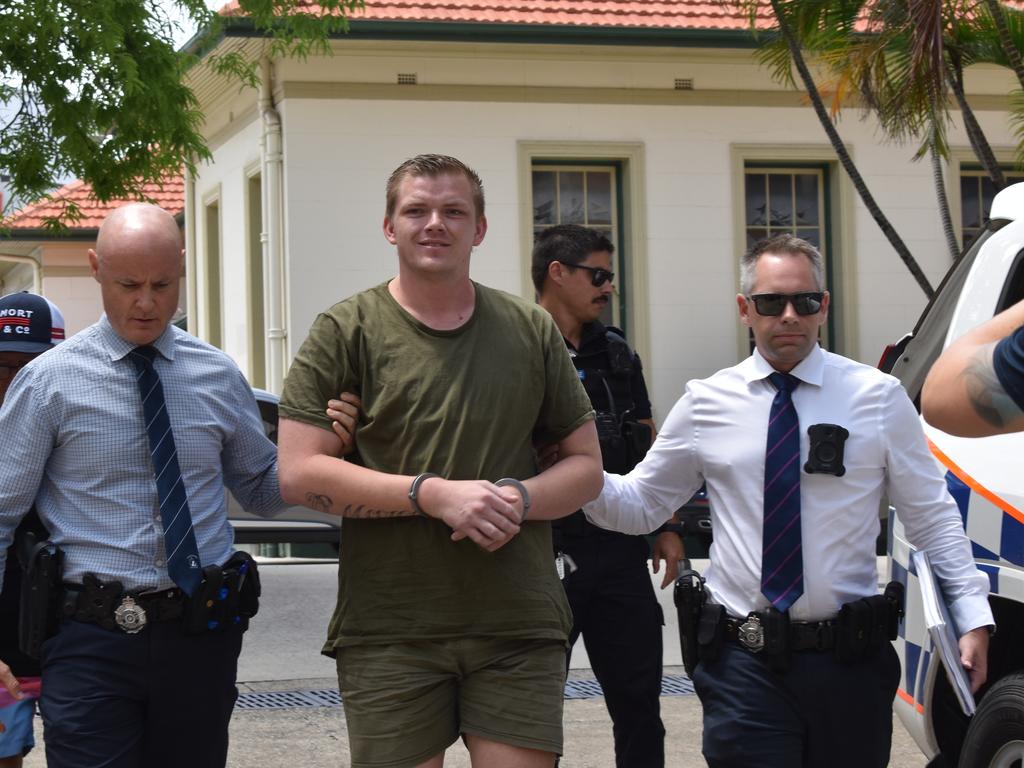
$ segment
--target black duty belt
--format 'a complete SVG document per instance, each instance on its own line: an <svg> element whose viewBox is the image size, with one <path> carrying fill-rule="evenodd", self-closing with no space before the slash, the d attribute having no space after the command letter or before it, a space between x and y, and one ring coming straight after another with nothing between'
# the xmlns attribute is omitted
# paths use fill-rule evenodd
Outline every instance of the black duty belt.
<svg viewBox="0 0 1024 768"><path fill-rule="evenodd" d="M836 622L832 620L816 622L789 622L789 651L803 651L807 650L824 651L833 649L836 644ZM725 639L734 642L755 653L764 649L764 628L756 617L741 618L725 617Z"/></svg>
<svg viewBox="0 0 1024 768"><path fill-rule="evenodd" d="M96 624L110 630L119 630L131 634L141 631L147 623L180 620L184 614L186 595L178 588L146 592L123 592L117 582L106 584L90 580L83 584L65 583L61 604L62 618Z"/></svg>

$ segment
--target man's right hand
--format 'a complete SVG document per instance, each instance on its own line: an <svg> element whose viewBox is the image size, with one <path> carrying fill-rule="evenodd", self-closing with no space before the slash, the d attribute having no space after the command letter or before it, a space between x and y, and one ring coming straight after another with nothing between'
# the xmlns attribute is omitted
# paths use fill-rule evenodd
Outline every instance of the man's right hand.
<svg viewBox="0 0 1024 768"><path fill-rule="evenodd" d="M11 696L17 700L23 699L24 695L21 690L21 684L15 676L9 666L0 659L0 683L4 686Z"/></svg>
<svg viewBox="0 0 1024 768"><path fill-rule="evenodd" d="M420 487L418 495L420 507L430 516L440 519L453 530L452 541L468 538L487 551L496 551L519 533L522 516L522 500L514 488L496 486L490 482L481 480L465 481L451 481L440 478L431 478L424 481Z"/></svg>
<svg viewBox="0 0 1024 768"><path fill-rule="evenodd" d="M338 456L345 456L351 453L355 447L355 434L362 405L361 400L358 395L344 391L337 399L328 400L326 414L332 421L332 428L343 444Z"/></svg>

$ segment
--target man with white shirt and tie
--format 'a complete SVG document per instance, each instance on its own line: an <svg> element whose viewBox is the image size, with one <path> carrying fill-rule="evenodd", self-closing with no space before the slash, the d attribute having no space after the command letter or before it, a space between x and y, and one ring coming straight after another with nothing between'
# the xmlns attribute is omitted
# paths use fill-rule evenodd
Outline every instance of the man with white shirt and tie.
<svg viewBox="0 0 1024 768"><path fill-rule="evenodd" d="M753 332L756 349L749 358L704 380L689 382L643 462L626 476L606 475L603 494L584 509L595 524L626 532L647 532L664 523L704 482L707 486L715 535L700 626L700 656L692 681L704 707L703 751L710 767L861 768L887 766L891 741L892 703L899 677L898 659L884 632L858 645L872 624L896 620L894 603L877 595L875 546L879 503L885 493L899 511L913 545L928 551L959 629L961 658L976 691L985 681L992 614L987 601L988 579L975 568L957 508L927 447L916 411L896 378L819 348L817 338L829 307L821 256L812 245L787 233L759 243L741 260L740 320Z"/></svg>
<svg viewBox="0 0 1024 768"><path fill-rule="evenodd" d="M243 632L254 609L251 592L258 583L251 561L233 550L232 530L226 514L225 485L247 510L270 516L282 510L275 447L265 435L252 392L236 365L221 351L169 324L177 308L183 254L180 231L172 216L155 205L137 203L118 208L105 219L89 259L106 311L98 322L20 369L0 409L0 434L17 437L0 442L0 567L16 525L34 503L53 543L63 551L63 585L53 607L62 617L55 633L41 645L42 689L40 703L49 768L81 768L85 766L222 768L226 762L229 720L237 695L235 679ZM16 699L22 696L19 683L0 660L0 682Z"/></svg>

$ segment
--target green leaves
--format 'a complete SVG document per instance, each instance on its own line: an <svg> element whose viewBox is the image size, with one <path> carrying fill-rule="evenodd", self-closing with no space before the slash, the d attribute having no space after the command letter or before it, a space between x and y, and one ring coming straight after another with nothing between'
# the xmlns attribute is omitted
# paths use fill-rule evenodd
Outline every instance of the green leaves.
<svg viewBox="0 0 1024 768"><path fill-rule="evenodd" d="M0 103L7 106L0 110L0 172L8 173L13 197L34 201L71 177L91 182L95 196L102 200L136 196L142 185L178 173L211 156L200 130L202 118L196 98L183 81L184 71L197 62L192 54L176 51L173 40L177 24L161 0L15 0L0 5ZM346 13L362 5L361 0L324 0L315 14L306 0L238 0L245 22L223 18L208 9L203 0L174 0L173 6L210 41L220 40L226 25L243 23L270 40L270 55L278 57L328 53L330 37L347 30ZM250 87L258 84L256 63L234 54L214 58L210 66Z"/></svg>

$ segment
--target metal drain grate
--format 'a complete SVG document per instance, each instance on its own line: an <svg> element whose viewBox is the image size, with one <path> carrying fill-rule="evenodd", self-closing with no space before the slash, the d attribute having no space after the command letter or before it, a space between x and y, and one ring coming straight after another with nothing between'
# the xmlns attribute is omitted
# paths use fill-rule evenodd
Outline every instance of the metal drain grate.
<svg viewBox="0 0 1024 768"><path fill-rule="evenodd" d="M278 709L308 707L338 707L343 703L338 689L322 689L305 691L280 691L243 693L239 695L235 705L236 710ZM603 691L597 679L572 679L566 682L564 697L567 700L598 698L603 696ZM694 695L693 684L688 678L680 676L667 676L662 678L662 696Z"/></svg>
<svg viewBox="0 0 1024 768"><path fill-rule="evenodd" d="M239 695L235 705L236 710L271 709L306 707L332 707L341 705L341 697L338 689L324 689L308 691L284 691L249 693L244 693Z"/></svg>
<svg viewBox="0 0 1024 768"><path fill-rule="evenodd" d="M575 680L568 680L565 685L564 699L568 700L596 698L603 696L603 691L596 679L577 679Z"/></svg>
<svg viewBox="0 0 1024 768"><path fill-rule="evenodd" d="M695 695L695 690L692 682L688 677L682 676L665 676L662 680L662 696L676 696Z"/></svg>

